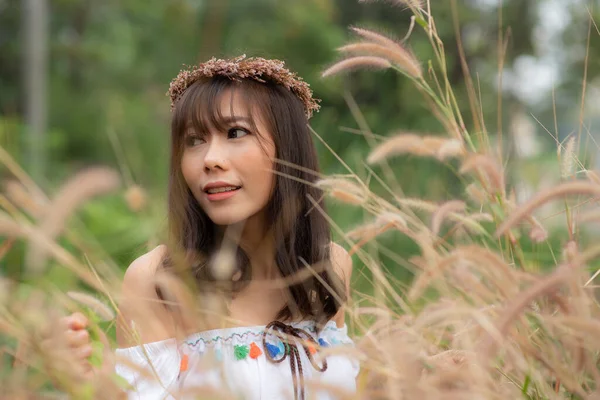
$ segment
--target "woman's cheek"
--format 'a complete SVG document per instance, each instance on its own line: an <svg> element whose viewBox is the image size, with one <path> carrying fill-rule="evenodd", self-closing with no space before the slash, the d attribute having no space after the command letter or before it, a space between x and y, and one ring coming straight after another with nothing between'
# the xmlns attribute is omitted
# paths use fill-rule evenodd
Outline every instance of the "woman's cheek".
<svg viewBox="0 0 600 400"><path fill-rule="evenodd" d="M201 165L202 161L199 157L195 157L191 154L185 154L182 158L181 166L181 170L185 181L187 185L195 196L197 196L197 187L199 184L199 172L201 169Z"/></svg>

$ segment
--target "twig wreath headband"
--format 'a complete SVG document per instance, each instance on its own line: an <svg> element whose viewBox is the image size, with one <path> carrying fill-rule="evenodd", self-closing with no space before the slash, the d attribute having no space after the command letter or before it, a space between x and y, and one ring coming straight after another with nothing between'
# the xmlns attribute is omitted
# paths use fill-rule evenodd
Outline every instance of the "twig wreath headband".
<svg viewBox="0 0 600 400"><path fill-rule="evenodd" d="M238 57L226 60L213 58L206 62L180 71L178 75L171 81L167 94L171 97L171 110L185 91L189 87L195 82L203 78L210 78L216 76L223 76L235 81L240 81L244 79L252 79L262 83L271 82L285 87L298 97L302 102L308 119L320 109L319 99L314 99L309 84L295 73L290 71L284 67L284 61L257 57L246 58L246 54Z"/></svg>

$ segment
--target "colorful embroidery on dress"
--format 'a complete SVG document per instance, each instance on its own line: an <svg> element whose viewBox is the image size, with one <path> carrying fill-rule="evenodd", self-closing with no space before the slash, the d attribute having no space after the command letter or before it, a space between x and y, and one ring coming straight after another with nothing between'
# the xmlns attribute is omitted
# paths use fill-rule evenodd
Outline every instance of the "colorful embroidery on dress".
<svg viewBox="0 0 600 400"><path fill-rule="evenodd" d="M250 330L242 333L234 333L226 337L219 336L219 335L209 339L199 338L192 341L185 342L191 347L198 348L196 347L201 346L203 350L205 345L213 345L220 342L225 343L231 341L235 338L239 340L245 340L248 336L261 337L264 331L254 331ZM316 330L314 326L308 326L302 329L304 329L313 334L315 334ZM325 326L324 330L334 330L337 328L329 326Z"/></svg>
<svg viewBox="0 0 600 400"><path fill-rule="evenodd" d="M247 345L235 345L234 348L234 355L237 361L238 360L242 360L247 357L248 353L249 353L249 349Z"/></svg>
<svg viewBox="0 0 600 400"><path fill-rule="evenodd" d="M269 354L272 359L276 358L280 353L282 353L279 347L275 345L268 343L266 343L266 350Z"/></svg>
<svg viewBox="0 0 600 400"><path fill-rule="evenodd" d="M259 337L263 335L264 330L257 331L249 330L244 332L231 334L227 336L222 336L218 335L210 338L196 337L185 342L189 351L193 349L193 353L205 353L207 345L213 348L215 359L220 362L223 358L222 347L226 343L233 345L233 354L236 360L242 360L248 357L253 359L257 359L264 353L268 354L270 358L275 359L288 354L289 348L284 341L275 339L270 343L265 343L264 348L258 345L258 341L252 341L253 337ZM341 331L333 324L327 324L318 335L314 326L306 326L304 329L314 335L318 346L309 344L305 346L310 355L314 355L317 351L317 347L329 347L340 344L352 343L344 338L339 338L334 335L327 334L327 340L317 336L326 332L336 332ZM188 368L189 358L186 356L181 358L181 368Z"/></svg>
<svg viewBox="0 0 600 400"><path fill-rule="evenodd" d="M179 371L180 373L183 372L187 371L188 367L189 358L187 354L183 354L181 358Z"/></svg>
<svg viewBox="0 0 600 400"><path fill-rule="evenodd" d="M257 346L255 342L252 342L250 346L250 350L249 354L252 359L257 359L261 354L262 356L262 350Z"/></svg>

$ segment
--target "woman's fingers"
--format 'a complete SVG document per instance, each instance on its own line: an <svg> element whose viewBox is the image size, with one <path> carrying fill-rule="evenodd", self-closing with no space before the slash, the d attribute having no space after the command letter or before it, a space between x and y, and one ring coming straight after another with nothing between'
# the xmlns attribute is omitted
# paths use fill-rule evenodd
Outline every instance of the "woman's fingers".
<svg viewBox="0 0 600 400"><path fill-rule="evenodd" d="M80 359L87 359L92 353L92 347L89 345L85 345L75 350L76 352L76 357Z"/></svg>
<svg viewBox="0 0 600 400"><path fill-rule="evenodd" d="M83 329L87 327L89 323L88 319L80 312L76 312L64 318L63 317L61 321L65 328L75 330Z"/></svg>
<svg viewBox="0 0 600 400"><path fill-rule="evenodd" d="M76 330L69 329L66 334L66 338L67 342L70 347L79 347L89 343L90 339L88 331L84 329Z"/></svg>

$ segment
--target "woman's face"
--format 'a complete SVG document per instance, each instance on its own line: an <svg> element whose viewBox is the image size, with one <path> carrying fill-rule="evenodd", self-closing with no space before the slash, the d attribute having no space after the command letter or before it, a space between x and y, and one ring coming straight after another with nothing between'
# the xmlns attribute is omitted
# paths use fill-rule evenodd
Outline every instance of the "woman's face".
<svg viewBox="0 0 600 400"><path fill-rule="evenodd" d="M253 115L252 119L258 132L255 131L242 97L233 90L229 90L220 97L220 114L223 118L221 130L210 126L208 132L196 132L191 126L185 133L183 155L181 161L182 174L188 186L201 207L211 220L217 225L229 225L255 218L261 221L264 216L262 212L270 200L275 180L273 171L275 152L275 144L263 118L259 115Z"/></svg>

